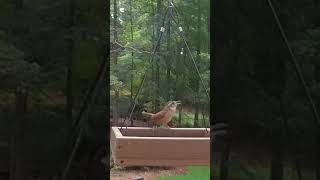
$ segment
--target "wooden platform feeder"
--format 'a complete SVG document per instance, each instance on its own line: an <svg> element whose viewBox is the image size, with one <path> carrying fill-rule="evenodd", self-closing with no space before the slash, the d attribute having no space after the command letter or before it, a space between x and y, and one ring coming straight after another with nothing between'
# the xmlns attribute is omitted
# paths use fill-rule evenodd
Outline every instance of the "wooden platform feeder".
<svg viewBox="0 0 320 180"><path fill-rule="evenodd" d="M122 166L177 166L200 165L209 165L210 161L210 129L205 130L205 128L169 128L171 129L159 128L133 127L123 127L121 130L120 127L112 127L111 134L111 142L112 154L115 164Z"/></svg>

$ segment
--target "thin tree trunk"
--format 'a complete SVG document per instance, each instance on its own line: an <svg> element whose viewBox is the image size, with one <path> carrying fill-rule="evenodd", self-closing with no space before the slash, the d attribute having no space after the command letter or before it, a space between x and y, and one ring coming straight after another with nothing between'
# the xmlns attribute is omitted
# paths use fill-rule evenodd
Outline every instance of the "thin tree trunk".
<svg viewBox="0 0 320 180"><path fill-rule="evenodd" d="M27 99L28 95L27 91L20 86L18 86L16 92L16 116L14 122L13 128L13 132L11 148L11 152L10 173L10 180L24 180L25 178L25 168L24 161L25 163L24 154L24 136L25 120L25 116L27 108Z"/></svg>
<svg viewBox="0 0 320 180"><path fill-rule="evenodd" d="M25 116L27 105L27 92L22 88L20 83L17 87L15 94L15 115L13 121L11 141L10 150L11 150L10 155L10 180L23 180L25 179L24 175L25 171L24 162L24 136ZM14 17L16 21L14 23L14 27L12 35L16 46L22 49L24 48L21 43L21 39L25 39L23 32L25 28L25 23L23 15L24 5L23 0L15 0L14 3L15 9L14 13Z"/></svg>
<svg viewBox="0 0 320 180"><path fill-rule="evenodd" d="M203 108L201 112L202 116L202 120L203 124L201 127L208 127L206 125L205 116L204 107L201 108Z"/></svg>
<svg viewBox="0 0 320 180"><path fill-rule="evenodd" d="M179 115L178 119L179 127L182 127L182 106L180 106L179 111Z"/></svg>
<svg viewBox="0 0 320 180"><path fill-rule="evenodd" d="M66 12L68 16L68 30L69 36L66 40L68 52L69 53L66 57L67 59L66 70L67 68L66 81L66 87L65 91L66 95L66 115L65 113L66 121L66 127L70 132L72 129L73 119L73 115L72 111L73 107L73 96L72 94L73 90L72 81L73 71L72 73L74 46L74 27L75 23L74 18L75 4L75 0L69 0L65 2L67 3L66 8L67 6ZM66 138L64 143L67 145L65 149L68 151L63 151L63 152L66 157L70 147L68 141L72 140L68 138L69 133L66 137Z"/></svg>
<svg viewBox="0 0 320 180"><path fill-rule="evenodd" d="M177 62L175 66L176 68L176 70L174 84L174 97L177 101L180 97L178 93L178 84L180 77L179 72L177 72L178 67L179 69ZM178 60L175 62L182 61L179 59L181 58L177 56L175 57L173 58Z"/></svg>
<svg viewBox="0 0 320 180"><path fill-rule="evenodd" d="M286 80L285 79L285 70L286 72L285 64L282 60L280 52L274 51L270 57L272 59L279 60L272 63L276 63L277 75L278 79L274 82L274 86L278 88L279 89L272 90L270 91L275 91L274 93L276 94L279 104L280 110L279 117L281 117L282 121L278 122L280 123L280 127L273 127L275 133L272 134L272 142L271 149L272 153L271 162L271 171L270 180L281 180L283 179L284 171L283 165L284 157L284 150L285 146L283 144L288 140L286 139L285 139L287 132L288 127L287 118L285 110L285 106L283 100Z"/></svg>
<svg viewBox="0 0 320 180"><path fill-rule="evenodd" d="M222 149L220 169L220 180L226 180L228 179L229 165L228 166L230 151L230 144L229 140L225 140L227 141L225 142Z"/></svg>
<svg viewBox="0 0 320 180"><path fill-rule="evenodd" d="M298 180L302 180L302 176L301 163L298 157L296 156L295 155L294 160L295 168L297 173L298 179Z"/></svg>
<svg viewBox="0 0 320 180"><path fill-rule="evenodd" d="M132 49L131 56L131 90L130 88L131 94L131 102L133 105L133 86L134 74L133 76L134 68L134 53ZM132 0L130 0L130 23L131 37L131 41L132 43L134 39L133 30L133 19L132 4ZM133 117L131 120L131 126L133 126Z"/></svg>
<svg viewBox="0 0 320 180"><path fill-rule="evenodd" d="M316 162L316 180L320 180L320 152L319 154L320 150L320 136L319 121L317 124L318 129L317 127L316 132L316 160L317 164ZM315 77L316 81L320 82L320 66L316 66L315 71L316 75ZM319 110L320 104L320 98L317 98L318 102L317 100L318 103L315 102L315 104L318 108Z"/></svg>
<svg viewBox="0 0 320 180"><path fill-rule="evenodd" d="M270 179L273 180L282 180L283 178L284 171L283 167L284 155L284 150L285 146L283 144L285 141L288 128L287 116L286 115L284 102L283 95L281 97L281 94L278 98L278 99L280 103L281 116L282 116L281 128L276 130L277 134L273 134L272 139L272 151L271 170L271 174Z"/></svg>
<svg viewBox="0 0 320 180"><path fill-rule="evenodd" d="M194 79L195 81L195 97L196 95L195 102L195 108L194 123L194 127L199 127L199 106L200 102L199 95L199 81L198 79ZM197 28L198 32L197 47L197 61L200 62L201 44L200 38L201 34L201 13L200 2L198 2L198 11ZM200 67L198 66L200 73ZM199 78L198 76L195 77Z"/></svg>
<svg viewBox="0 0 320 180"><path fill-rule="evenodd" d="M113 36L114 34L114 41L118 42L118 31L117 33L118 27L118 11L117 0L114 0L113 6L114 10L114 19L113 23L114 29ZM116 124L117 125L119 124L118 113L118 107L119 91L117 90L115 90L115 94L113 108L113 117L115 121L114 121ZM117 65L118 57L118 53L119 52L115 51L114 56L114 63L116 67ZM117 71L116 70L115 74L118 75Z"/></svg>
<svg viewBox="0 0 320 180"><path fill-rule="evenodd" d="M73 94L72 96L73 89L72 82L73 74L72 69L73 65L74 41L74 24L75 26L74 18L75 4L75 0L69 0L68 3L69 23L68 21L69 26L69 30L70 36L68 40L68 45L69 53L67 67L67 71L66 90L66 96L67 100L66 105L66 116L68 127L69 128L71 127L73 119L72 108L73 110Z"/></svg>
<svg viewBox="0 0 320 180"><path fill-rule="evenodd" d="M159 59L155 61L156 63L156 70L155 75L157 87L156 92L156 102L155 106L156 112L160 111L160 68ZM156 33L157 31L157 37L161 36L160 35L160 31L159 31L161 26L160 21L161 23L161 16L162 2L161 0L157 0L157 16L158 26ZM160 45L159 47L156 53L160 51Z"/></svg>
<svg viewBox="0 0 320 180"><path fill-rule="evenodd" d="M153 42L156 42L156 34L157 24L154 23L153 25L152 38L152 49L156 48L155 47L155 43ZM157 96L153 95L152 100L152 111L155 112L156 110L156 97ZM154 63L151 64L151 68L152 74L151 72L152 78L152 82L155 82L155 72ZM154 4L155 1L154 0L150 3L152 3L152 16L154 20L156 18L155 14L156 16ZM157 90L156 89L155 87L152 87L153 91L153 92L157 92L155 91L153 90Z"/></svg>
<svg viewBox="0 0 320 180"><path fill-rule="evenodd" d="M66 168L64 170L63 179L65 179L68 172L73 162L74 158L77 153L77 151L83 135L83 129L80 128L80 131L76 131L78 127L80 122L86 115L92 105L92 101L94 100L97 95L100 82L101 83L105 83L105 81L103 82L101 81L105 80L107 72L108 66L108 62L107 60L109 55L109 51L104 50L101 59L102 57L102 62L99 66L99 70L94 81L93 81L92 85L89 90L85 97L84 102L77 117L71 132L72 133L70 139L76 141L71 141L71 145L73 146L71 150L71 153L65 158L68 159ZM104 44L105 47L102 49L106 49L107 44ZM70 144L65 144L66 147ZM75 137L77 139L72 139Z"/></svg>
<svg viewBox="0 0 320 180"><path fill-rule="evenodd" d="M320 153L319 155L320 149L320 130L318 129L316 133L317 136L316 141L317 145L316 143L316 151L317 149L316 154L316 161L317 159L316 164L316 180L320 180L320 169L319 165L320 167L320 161L319 163L320 159Z"/></svg>
<svg viewBox="0 0 320 180"><path fill-rule="evenodd" d="M157 91L156 96L156 104L155 106L156 112L160 111L160 66L157 60L156 65L156 82L157 86L156 93Z"/></svg>
<svg viewBox="0 0 320 180"><path fill-rule="evenodd" d="M285 59L287 58L286 49L282 48L285 46L279 45L278 38L273 36L271 39L271 53L270 59L274 59L272 63L274 64L276 69L274 78L276 78L274 86L279 89L274 90L279 102L280 102L280 116L282 120L281 124L280 129L277 129L278 135L273 137L273 143L274 145L273 150L273 154L271 168L271 180L284 180L284 163L285 147L287 147L283 144L289 140L287 136L289 127L288 126L288 119L287 114L285 109L286 105L284 103L284 98L286 86L286 66ZM286 10L288 5L289 1L285 0L281 0L279 3L281 11L280 10L279 16L283 25L288 27L288 18ZM280 35L279 30L274 19L270 27L271 33Z"/></svg>
<svg viewBox="0 0 320 180"><path fill-rule="evenodd" d="M208 11L207 18L208 32L208 40L209 38L208 43L208 53L210 58L210 43L211 45L210 41L211 43L210 38L210 33L211 35L210 31L211 33L210 28L210 5L211 1L209 0L208 3L209 1Z"/></svg>
<svg viewBox="0 0 320 180"><path fill-rule="evenodd" d="M195 107L194 122L193 127L195 128L199 127L199 103L197 103L198 99L197 101L197 97L196 100Z"/></svg>
<svg viewBox="0 0 320 180"><path fill-rule="evenodd" d="M169 17L167 28L167 50L166 67L167 65L166 77L167 93L166 97L167 101L169 101L171 96L170 92L171 90L171 61L172 63L171 56L171 20ZM169 6L170 6L169 2L168 5ZM168 13L172 13L173 12L170 12ZM171 11L171 9L169 10Z"/></svg>
<svg viewBox="0 0 320 180"><path fill-rule="evenodd" d="M130 88L131 96L131 100L133 100L133 81L134 75L133 77L134 65L134 53L132 49L131 56L131 90ZM131 42L132 44L134 39L133 30L133 19L132 4L132 0L130 0L130 24L131 38Z"/></svg>
<svg viewBox="0 0 320 180"><path fill-rule="evenodd" d="M280 138L276 135L273 135L272 151L271 168L271 173L270 180L282 180L283 178L283 152L282 145L279 139L277 138Z"/></svg>
<svg viewBox="0 0 320 180"><path fill-rule="evenodd" d="M284 133L283 132L284 138L284 140L289 142L290 145L293 144L299 144L299 142L297 143L296 140L291 140L293 139L289 136L288 135L289 126L288 125L288 119L287 114L285 109L284 96L283 94L282 97L280 101L282 115L283 117L283 121L284 129L283 127ZM290 148L286 150L290 153L293 157L295 169L297 174L298 180L302 180L302 176L301 163L298 156L299 150L297 151L291 150L294 148ZM286 147L285 145L284 147Z"/></svg>

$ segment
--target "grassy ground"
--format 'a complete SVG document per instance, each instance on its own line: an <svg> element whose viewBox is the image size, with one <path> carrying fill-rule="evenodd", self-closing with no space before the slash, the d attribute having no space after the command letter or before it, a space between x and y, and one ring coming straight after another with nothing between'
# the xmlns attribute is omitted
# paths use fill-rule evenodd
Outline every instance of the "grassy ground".
<svg viewBox="0 0 320 180"><path fill-rule="evenodd" d="M210 178L210 170L209 166L191 166L187 168L188 170L189 171L185 174L178 175L174 176L162 176L152 179L155 180L209 180Z"/></svg>

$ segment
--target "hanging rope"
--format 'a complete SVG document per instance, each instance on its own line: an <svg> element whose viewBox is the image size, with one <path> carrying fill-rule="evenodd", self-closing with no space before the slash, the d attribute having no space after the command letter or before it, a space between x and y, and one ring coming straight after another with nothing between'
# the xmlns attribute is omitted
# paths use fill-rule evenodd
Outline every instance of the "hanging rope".
<svg viewBox="0 0 320 180"><path fill-rule="evenodd" d="M194 57L187 42L182 28L174 17L172 13L171 12L171 16L174 22L178 27L179 31L178 32L180 33L178 33L183 40L186 47L193 63L194 67L196 70L197 74L199 77L202 85L204 89L209 100L210 100L210 96L207 89L205 84L203 80L197 65ZM179 15L179 14L177 10L171 1L171 6L174 10L176 13L178 17ZM206 128L206 132L208 133L207 127L206 126L204 118L203 120L203 124Z"/></svg>
<svg viewBox="0 0 320 180"><path fill-rule="evenodd" d="M291 48L287 38L280 21L272 3L271 0L268 0L268 3L271 9L275 19L280 31L283 38L291 56L292 63L294 64L295 70L301 83L303 87L308 100L308 101L313 113L315 124L316 124L318 128L320 128L320 124L318 112L317 111L309 89L306 83L300 67L297 61Z"/></svg>
<svg viewBox="0 0 320 180"><path fill-rule="evenodd" d="M140 84L137 92L133 100L133 103L129 109L130 111L131 109L129 116L129 121L131 120L132 116L133 113L136 106L137 101L136 103L137 98L141 91L143 85L145 81L147 74L149 68L145 68L145 72L142 80ZM166 11L166 13L163 19L163 21L162 25L160 29L160 34L157 41L152 54L151 59L149 63L149 66L154 61L154 57L159 46L161 41L161 39L165 30L164 25L165 27L165 22L168 15L168 11ZM127 119L125 118L122 123L120 129L122 129ZM145 67L147 67L146 65ZM127 129L127 126L126 127Z"/></svg>
<svg viewBox="0 0 320 180"><path fill-rule="evenodd" d="M174 17L172 11L172 7L178 16L179 15L178 11L176 9L173 4L173 1L171 0L169 2L169 7L167 10L163 20L163 24L161 28L160 29L160 34L155 47L154 48L150 62L150 64L153 62L156 51L160 44L162 36L165 31L165 29L164 27L166 23L166 19L171 17L176 25L178 26L179 32L180 37L182 38L190 56L197 73L201 81L203 87L205 91L208 98L209 100L210 98L210 97L207 89L201 75L197 65L190 48L184 36L182 27L180 26ZM131 110L129 116L129 120L131 120L132 116L133 113L136 106L136 100L141 91L143 85L145 81L147 73L147 69L146 69L142 80L140 84L137 92L134 98L132 106L128 109ZM125 118L122 123L120 129L122 129L127 119L128 118ZM203 124L205 127L206 132L208 133L207 126L206 128L205 120L203 120Z"/></svg>
<svg viewBox="0 0 320 180"><path fill-rule="evenodd" d="M173 20L178 27L179 31L178 32L180 33L178 33L183 40L185 45L187 48L189 54L192 60L193 64L200 79L203 87L205 91L208 98L210 98L210 96L203 80L197 65L195 61L195 58L193 56L189 46L187 42L182 28L174 17L172 13L171 15ZM172 6L179 17L179 14L177 10L173 4L172 5Z"/></svg>
<svg viewBox="0 0 320 180"><path fill-rule="evenodd" d="M96 92L98 87L105 76L106 74L108 61L109 53L109 48L108 50L106 43L104 48L106 53L103 53L102 60L99 71L96 77L95 81L92 85L92 86L88 92L86 98L78 116L74 124L73 125L71 133L79 129L79 132L76 137L76 141L73 147L70 155L68 158L67 164L63 172L62 179L62 180L66 180L67 178L68 173L71 167L73 161L78 149L83 135L84 129L84 127L79 125L86 111L87 113L89 108L96 95L95 92ZM72 134L70 137L73 138Z"/></svg>
<svg viewBox="0 0 320 180"><path fill-rule="evenodd" d="M210 97L205 84L203 80L197 65L191 51L189 46L188 45L184 36L182 32L184 31L180 31L180 34L184 42L191 57L191 59L196 70L197 74L199 77L201 81L203 87L205 91L208 98L210 98Z"/></svg>

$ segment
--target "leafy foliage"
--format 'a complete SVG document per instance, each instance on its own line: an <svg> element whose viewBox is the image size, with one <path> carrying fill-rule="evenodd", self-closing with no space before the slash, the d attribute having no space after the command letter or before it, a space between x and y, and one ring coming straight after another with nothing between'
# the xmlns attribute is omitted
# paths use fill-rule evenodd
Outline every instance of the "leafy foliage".
<svg viewBox="0 0 320 180"><path fill-rule="evenodd" d="M287 162L285 157L292 158L299 156L298 160L315 159L319 151L315 142L318 131L303 88L296 74L289 51L284 41L267 1L253 1L249 3L228 0L221 3L220 7L216 9L214 41L218 43L215 47L215 60L214 64L215 72L215 94L213 107L215 111L214 115L216 120L229 123L232 127L234 142L246 142L250 148L254 148L258 145L267 145L261 155L267 156L272 151L271 169L272 179L280 179L284 177L281 172ZM319 14L316 9L319 9L319 2L312 1L272 1L274 5L291 47L309 87L317 110L320 111L319 86L320 81L319 56L319 26L318 22ZM238 170L231 168L230 176L238 177ZM319 167L318 159L312 162ZM312 150L314 154L306 151L306 149ZM253 175L252 179L261 178ZM256 176L261 172L255 172ZM230 164L229 168L234 166Z"/></svg>
<svg viewBox="0 0 320 180"><path fill-rule="evenodd" d="M163 106L167 101L175 99L180 100L186 105L191 104L195 106L197 101L200 101L197 106L204 105L203 109L209 109L209 100L201 84L200 86L200 93L197 93L199 87L195 86L195 82L200 81L182 38L178 35L179 31L178 26L171 22L170 40L168 40L169 32L164 33L160 45L159 50L155 55L154 61L159 64L159 72L160 82L155 80L156 74L156 67L155 63L150 64L152 53L157 40L158 28L158 24L162 22L164 14L168 7L167 2L162 2L162 10L159 15L157 12L158 5L155 0L141 1L119 0L117 10L118 15L117 24L117 28L114 27L114 12L113 1L111 1L111 43L115 45L111 50L111 78L110 84L112 95L116 91L120 91L121 96L130 95L125 92L136 94L144 74L146 73L146 80L138 99L139 102L146 103L158 98ZM209 88L210 64L208 41L208 5L209 1L203 0L198 2L190 1L179 1L174 2L180 14L175 16L178 21L179 26L183 27L189 46L199 68L207 89ZM157 95L157 84L160 84L161 91ZM200 46L200 55L197 57L197 47ZM116 30L118 34L117 38L112 34ZM170 48L168 48L168 41L170 41ZM197 18L201 18L199 23ZM150 107L150 103L145 105ZM152 106L156 106L152 102Z"/></svg>

